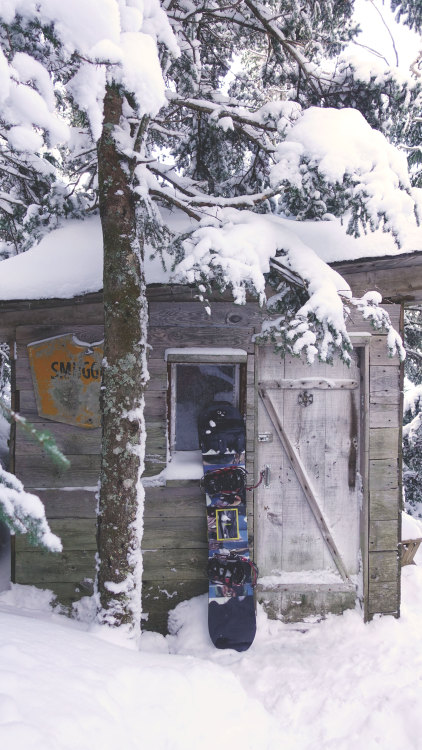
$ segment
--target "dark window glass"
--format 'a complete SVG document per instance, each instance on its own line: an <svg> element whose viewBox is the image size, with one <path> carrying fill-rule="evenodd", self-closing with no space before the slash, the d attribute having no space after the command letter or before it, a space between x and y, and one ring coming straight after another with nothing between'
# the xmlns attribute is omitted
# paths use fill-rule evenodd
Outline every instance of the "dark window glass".
<svg viewBox="0 0 422 750"><path fill-rule="evenodd" d="M175 366L176 376L175 399L175 421L174 450L190 451L199 449L197 426L198 416L202 409L213 401L227 401L234 405L238 406L238 365L192 364L179 364Z"/></svg>

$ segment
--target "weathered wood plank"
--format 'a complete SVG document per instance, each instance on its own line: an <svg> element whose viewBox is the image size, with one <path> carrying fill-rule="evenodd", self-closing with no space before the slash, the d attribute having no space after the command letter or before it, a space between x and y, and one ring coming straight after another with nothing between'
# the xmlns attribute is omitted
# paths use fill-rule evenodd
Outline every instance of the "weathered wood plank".
<svg viewBox="0 0 422 750"><path fill-rule="evenodd" d="M81 297L77 297L70 300L59 299L51 300L35 300L29 301L25 300L12 302L0 302L0 315L2 322L6 325L18 326L35 325L48 325L55 324L59 325L82 324L101 325L104 318L102 300L102 295L85 295Z"/></svg>
<svg viewBox="0 0 422 750"><path fill-rule="evenodd" d="M158 475L166 466L166 462L163 457L155 456L147 456L145 460L145 469L143 473L143 477L154 477Z"/></svg>
<svg viewBox="0 0 422 750"><path fill-rule="evenodd" d="M176 363L180 364L187 363L214 363L219 364L223 362L226 364L235 363L246 363L247 355L244 349L233 352L230 351L224 352L220 349L213 352L208 351L204 353L198 351L194 353L188 349L186 352L181 348L177 348L177 350L169 351L166 356L166 361L169 363Z"/></svg>
<svg viewBox="0 0 422 750"><path fill-rule="evenodd" d="M18 476L25 486L39 488L79 487L92 488L97 485L100 471L100 457L96 455L74 455L71 460L71 467L64 471L50 461L40 461L37 455L17 455L15 469Z"/></svg>
<svg viewBox="0 0 422 750"><path fill-rule="evenodd" d="M262 589L258 585L257 598L261 603L269 618L294 623L303 621L307 618L321 617L321 614L328 612L337 614L341 614L346 610L356 607L356 590L337 590L337 587L312 585L282 586L274 590Z"/></svg>
<svg viewBox="0 0 422 750"><path fill-rule="evenodd" d="M373 491L377 492L389 490L398 490L399 484L399 475L398 462L397 458L388 459L370 460L369 465L369 487L371 495Z"/></svg>
<svg viewBox="0 0 422 750"><path fill-rule="evenodd" d="M369 413L369 424L370 428L384 428L389 427L396 428L400 427L401 421L400 404L397 402L396 404L384 403L373 403L370 408Z"/></svg>
<svg viewBox="0 0 422 750"><path fill-rule="evenodd" d="M103 326L99 325L81 324L75 324L71 323L62 325L56 325L55 323L51 325L41 326L36 325L20 326L16 327L16 335L18 347L18 356L19 354L19 347L23 357L26 345L30 343L70 333L84 343L93 343L101 341L104 335Z"/></svg>
<svg viewBox="0 0 422 750"><path fill-rule="evenodd" d="M71 456L77 454L99 454L101 447L101 432L100 428L94 429L86 429L49 420L37 422L37 429L49 432L54 438L59 449L67 456ZM44 455L39 443L33 439L23 430L18 427L18 437L16 449L17 455Z"/></svg>
<svg viewBox="0 0 422 750"><path fill-rule="evenodd" d="M142 543L143 549L168 549L172 550L177 549L183 550L203 548L208 550L207 529L205 510L205 500L204 502L202 519L198 516L183 517L159 518L146 516L144 520L144 533Z"/></svg>
<svg viewBox="0 0 422 750"><path fill-rule="evenodd" d="M396 458L398 454L400 447L399 443L400 431L399 427L393 428L386 428L370 429L370 455L373 460L377 459Z"/></svg>
<svg viewBox="0 0 422 750"><path fill-rule="evenodd" d="M372 366L387 366L398 367L400 364L397 355L393 356L390 356L387 344L387 339L386 335L378 335L374 333L371 337L370 346L370 360Z"/></svg>
<svg viewBox="0 0 422 750"><path fill-rule="evenodd" d="M399 542L399 527L398 519L394 520L370 520L369 537L369 549L376 552L396 550Z"/></svg>
<svg viewBox="0 0 422 750"><path fill-rule="evenodd" d="M319 390L352 390L359 387L359 381L352 379L334 379L318 377L319 378L303 378L293 379L267 380L259 382L258 386L268 390L287 390L291 389L308 390L312 389Z"/></svg>
<svg viewBox="0 0 422 750"><path fill-rule="evenodd" d="M164 518L171 519L179 516L204 518L205 512L205 496L199 486L199 482L192 482L191 485L179 487L168 484L160 487L146 487L145 516L152 518Z"/></svg>
<svg viewBox="0 0 422 750"><path fill-rule="evenodd" d="M157 416L165 419L167 408L167 391L163 391L148 391L145 395L145 412L144 410L145 419L152 419L156 421Z"/></svg>
<svg viewBox="0 0 422 750"><path fill-rule="evenodd" d="M96 551L96 522L95 518L84 518L82 519L70 518L64 519L49 519L49 524L52 532L60 537L65 552L77 550L87 550ZM16 535L15 546L17 555L30 551L34 549L27 540L25 535ZM53 567L55 562L55 558L50 560Z"/></svg>
<svg viewBox="0 0 422 750"><path fill-rule="evenodd" d="M376 614L399 614L400 599L399 590L399 585L398 580L394 581L381 582L374 584L370 584L369 589L369 600L368 604L370 617Z"/></svg>
<svg viewBox="0 0 422 750"><path fill-rule="evenodd" d="M88 577L76 584L72 583L53 582L48 585L48 589L52 590L58 600L53 604L60 604L67 608L71 609L72 605L83 597L88 596L92 596L94 589L94 580Z"/></svg>
<svg viewBox="0 0 422 750"><path fill-rule="evenodd" d="M321 534L344 581L349 579L348 573L320 508L314 492L309 481L305 468L300 457L296 451L283 428L268 394L263 388L259 388L259 394L264 404L276 432L293 468L305 496L311 509Z"/></svg>
<svg viewBox="0 0 422 750"><path fill-rule="evenodd" d="M251 340L254 331L250 328L219 328L191 327L181 328L170 326L165 328L151 327L149 330L149 343L152 347L153 358L164 357L165 350L169 348L190 347L221 347L240 348L249 351L253 351L254 346Z"/></svg>
<svg viewBox="0 0 422 750"><path fill-rule="evenodd" d="M369 553L369 576L370 590L374 583L392 581L397 581L399 574L399 557L398 550L392 551L375 551Z"/></svg>
<svg viewBox="0 0 422 750"><path fill-rule="evenodd" d="M400 255L395 258L395 266L392 260L376 259L344 264L334 264L334 266L348 282L356 296L361 296L369 290L378 290L384 298L400 302L422 302L422 285L420 260L416 253L413 265L408 265L408 261ZM369 267L372 262L372 268Z"/></svg>
<svg viewBox="0 0 422 750"><path fill-rule="evenodd" d="M27 487L28 491L33 491L37 494L45 505L47 517L51 520L57 518L71 518L75 519L84 518L91 518L95 519L97 502L96 497L96 489L88 490L77 488L68 490L61 489L35 490L31 490L31 487Z"/></svg>
<svg viewBox="0 0 422 750"><path fill-rule="evenodd" d="M375 330L369 321L364 319L356 310L353 310L350 317L347 322L347 328L350 333L359 332L368 332L372 334L381 335L386 332ZM395 304L383 303L382 307L388 312L392 325L398 332L400 327L401 304ZM375 288L370 286L365 289L364 293ZM356 291L351 286L356 296Z"/></svg>
<svg viewBox="0 0 422 750"><path fill-rule="evenodd" d="M399 510L400 499L399 488L387 490L376 490L371 491L370 500L370 516L373 521L393 520L397 519Z"/></svg>
<svg viewBox="0 0 422 750"><path fill-rule="evenodd" d="M144 548L143 558L144 566L144 580L167 581L180 581L196 579L208 576L206 575L208 552L207 548L184 550L157 550Z"/></svg>
<svg viewBox="0 0 422 750"><path fill-rule="evenodd" d="M370 366L370 399L371 403L399 403L400 397L400 368L392 366L377 366Z"/></svg>
<svg viewBox="0 0 422 750"><path fill-rule="evenodd" d="M263 309L256 303L250 302L243 305L235 305L231 302L226 301L220 302L216 301L211 304L211 316L207 313L203 303L196 301L173 302L165 301L157 302L152 300L149 305L149 320L150 326L166 327L170 325L176 325L181 327L202 326L208 327L211 325L221 327L247 327L258 325L264 317Z"/></svg>
<svg viewBox="0 0 422 750"><path fill-rule="evenodd" d="M73 583L78 586L87 578L93 579L95 575L95 554L93 550L70 550L56 556L39 550L19 552L16 556L15 567L15 583L34 584L48 584L54 582Z"/></svg>
<svg viewBox="0 0 422 750"><path fill-rule="evenodd" d="M8 326L5 320L1 320L0 325L0 342L5 343L9 341L15 341L15 334L16 328L12 321Z"/></svg>

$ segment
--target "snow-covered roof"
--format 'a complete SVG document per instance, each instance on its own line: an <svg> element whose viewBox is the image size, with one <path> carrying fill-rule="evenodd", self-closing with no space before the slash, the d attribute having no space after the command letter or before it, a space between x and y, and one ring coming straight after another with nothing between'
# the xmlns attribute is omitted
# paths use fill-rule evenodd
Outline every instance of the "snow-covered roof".
<svg viewBox="0 0 422 750"><path fill-rule="evenodd" d="M103 250L101 226L99 216L95 216L82 220L69 220L46 236L35 246L25 253L6 259L0 263L0 300L68 298L102 289L102 260ZM296 235L298 240L314 250L320 258L328 263L396 255L422 249L422 228L410 228L404 244L399 251L390 235L380 231L370 233L356 239L346 234L345 228L337 220L320 222L311 221L299 222L278 218L281 233L287 231ZM159 257L151 258L151 251L146 247L145 258L147 284L168 283L171 278L171 262L169 258L165 270ZM171 223L180 222L179 217L171 214Z"/></svg>

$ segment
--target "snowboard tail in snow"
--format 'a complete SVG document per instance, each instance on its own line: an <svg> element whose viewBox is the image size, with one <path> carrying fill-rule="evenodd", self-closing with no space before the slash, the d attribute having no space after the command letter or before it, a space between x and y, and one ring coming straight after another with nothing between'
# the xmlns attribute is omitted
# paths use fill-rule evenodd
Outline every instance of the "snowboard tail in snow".
<svg viewBox="0 0 422 750"><path fill-rule="evenodd" d="M232 648L238 651L246 650L252 644L256 631L256 620L253 588L256 582L257 570L250 558L248 543L246 505L245 436L244 421L239 411L228 402L212 402L200 415L198 425L199 439L203 458L204 474L201 484L206 494L209 553L208 558L209 596L208 620L210 636L216 648Z"/></svg>

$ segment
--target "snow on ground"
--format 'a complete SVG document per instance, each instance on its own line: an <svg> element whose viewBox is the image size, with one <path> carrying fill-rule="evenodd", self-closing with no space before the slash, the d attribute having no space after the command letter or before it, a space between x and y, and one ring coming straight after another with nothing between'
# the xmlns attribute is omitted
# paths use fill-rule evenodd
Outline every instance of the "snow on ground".
<svg viewBox="0 0 422 750"><path fill-rule="evenodd" d="M140 653L122 642L110 642L110 631L66 618L49 610L50 594L30 587L16 586L0 595L0 747L22 750L106 750L121 746L128 750L214 750L217 746L247 750L356 750L357 746L370 750L420 750L422 726L422 566L403 567L403 599L401 620L390 617L378 618L365 626L357 610L303 628L269 620L259 609L257 638L249 651L242 653L214 650L207 636L207 597L200 597L179 605L171 616L172 636L143 633Z"/></svg>

